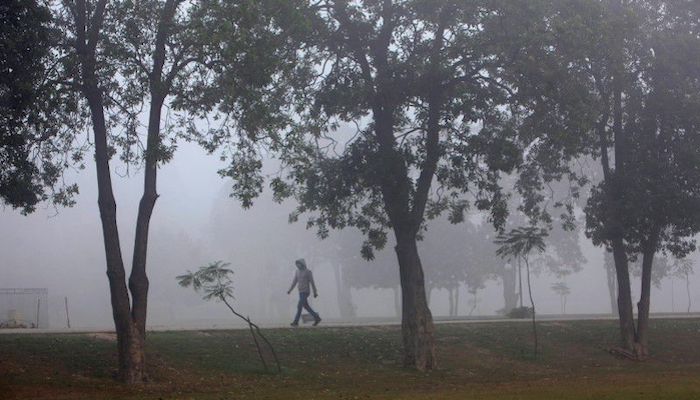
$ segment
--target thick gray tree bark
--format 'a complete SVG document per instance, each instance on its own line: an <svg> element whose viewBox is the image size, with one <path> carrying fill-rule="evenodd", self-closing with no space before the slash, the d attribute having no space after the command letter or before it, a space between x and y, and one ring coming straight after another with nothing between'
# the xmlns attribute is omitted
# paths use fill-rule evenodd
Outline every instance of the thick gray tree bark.
<svg viewBox="0 0 700 400"><path fill-rule="evenodd" d="M649 356L649 346L648 337L650 308L651 286L651 279L653 264L659 238L658 230L653 231L650 238L643 244L642 265L642 278L640 299L638 303L638 313L636 345L635 349L637 358L644 359Z"/></svg>
<svg viewBox="0 0 700 400"><path fill-rule="evenodd" d="M407 235L397 239L396 251L400 268L400 278L402 289L402 332L404 348L404 365L413 366L420 370L429 370L434 368L435 361L434 327L431 313L428 307L425 291L423 271L416 244L415 237Z"/></svg>

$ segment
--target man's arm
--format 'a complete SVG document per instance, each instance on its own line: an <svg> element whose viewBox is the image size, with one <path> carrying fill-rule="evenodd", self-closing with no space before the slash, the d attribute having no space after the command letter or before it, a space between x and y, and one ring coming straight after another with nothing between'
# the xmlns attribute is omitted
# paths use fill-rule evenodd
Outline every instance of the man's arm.
<svg viewBox="0 0 700 400"><path fill-rule="evenodd" d="M314 297L317 297L318 295L316 286L314 280L312 272L309 270L310 283L314 293Z"/></svg>
<svg viewBox="0 0 700 400"><path fill-rule="evenodd" d="M292 284L287 293L290 294L291 292L297 284L297 280L298 281L296 273L295 273Z"/></svg>

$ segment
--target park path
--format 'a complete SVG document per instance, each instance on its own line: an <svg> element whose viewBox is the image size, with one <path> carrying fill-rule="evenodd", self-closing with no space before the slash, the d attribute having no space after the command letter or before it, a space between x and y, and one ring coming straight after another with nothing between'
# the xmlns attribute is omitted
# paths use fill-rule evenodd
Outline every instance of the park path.
<svg viewBox="0 0 700 400"><path fill-rule="evenodd" d="M267 323L263 322L257 324L263 329L312 329L354 327L395 326L400 325L400 321L392 318L358 318L351 321L346 321L334 319L324 319L320 326L313 327L309 324L301 325L297 328L292 328L286 323L271 322ZM227 330L248 329L247 325L221 320L213 320L208 322L202 321L177 325L151 325L147 327L148 331L189 331L212 330ZM75 328L20 329L0 329L0 334L31 334L54 333L110 333L114 331L112 327L77 327ZM434 317L435 324L467 324L490 323L529 323L531 319L511 319L498 316L482 316L478 317ZM614 320L617 318L607 314L537 315L537 321L546 322L585 320ZM659 313L650 315L652 319L700 318L700 313Z"/></svg>

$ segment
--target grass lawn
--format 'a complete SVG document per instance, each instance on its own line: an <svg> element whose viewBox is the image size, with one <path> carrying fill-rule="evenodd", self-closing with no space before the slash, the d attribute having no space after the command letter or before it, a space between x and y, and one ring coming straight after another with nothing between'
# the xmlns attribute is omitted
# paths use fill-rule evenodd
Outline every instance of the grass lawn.
<svg viewBox="0 0 700 400"><path fill-rule="evenodd" d="M526 323L504 323L450 324L437 326L437 348L439 367L436 371L421 373L401 368L400 327L273 329L264 331L276 347L283 365L282 374L265 373L247 331L152 332L148 337L149 383L133 389L113 381L116 363L115 342L110 334L62 334L0 335L0 399L378 399L700 399L700 320L684 320L652 320L652 356L647 362L634 362L616 358L605 351L617 341L617 321L539 322L541 353L533 357L530 326Z"/></svg>

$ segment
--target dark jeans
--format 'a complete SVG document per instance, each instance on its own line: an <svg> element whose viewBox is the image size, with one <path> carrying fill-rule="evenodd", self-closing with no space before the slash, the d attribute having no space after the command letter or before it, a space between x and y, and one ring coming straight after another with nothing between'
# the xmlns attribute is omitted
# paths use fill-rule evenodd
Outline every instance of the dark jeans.
<svg viewBox="0 0 700 400"><path fill-rule="evenodd" d="M302 312L302 308L306 309L317 321L319 319L319 315L312 309L308 303L308 298L311 293L305 292L299 292L299 301L297 307L297 312L293 321L296 325L300 318Z"/></svg>

